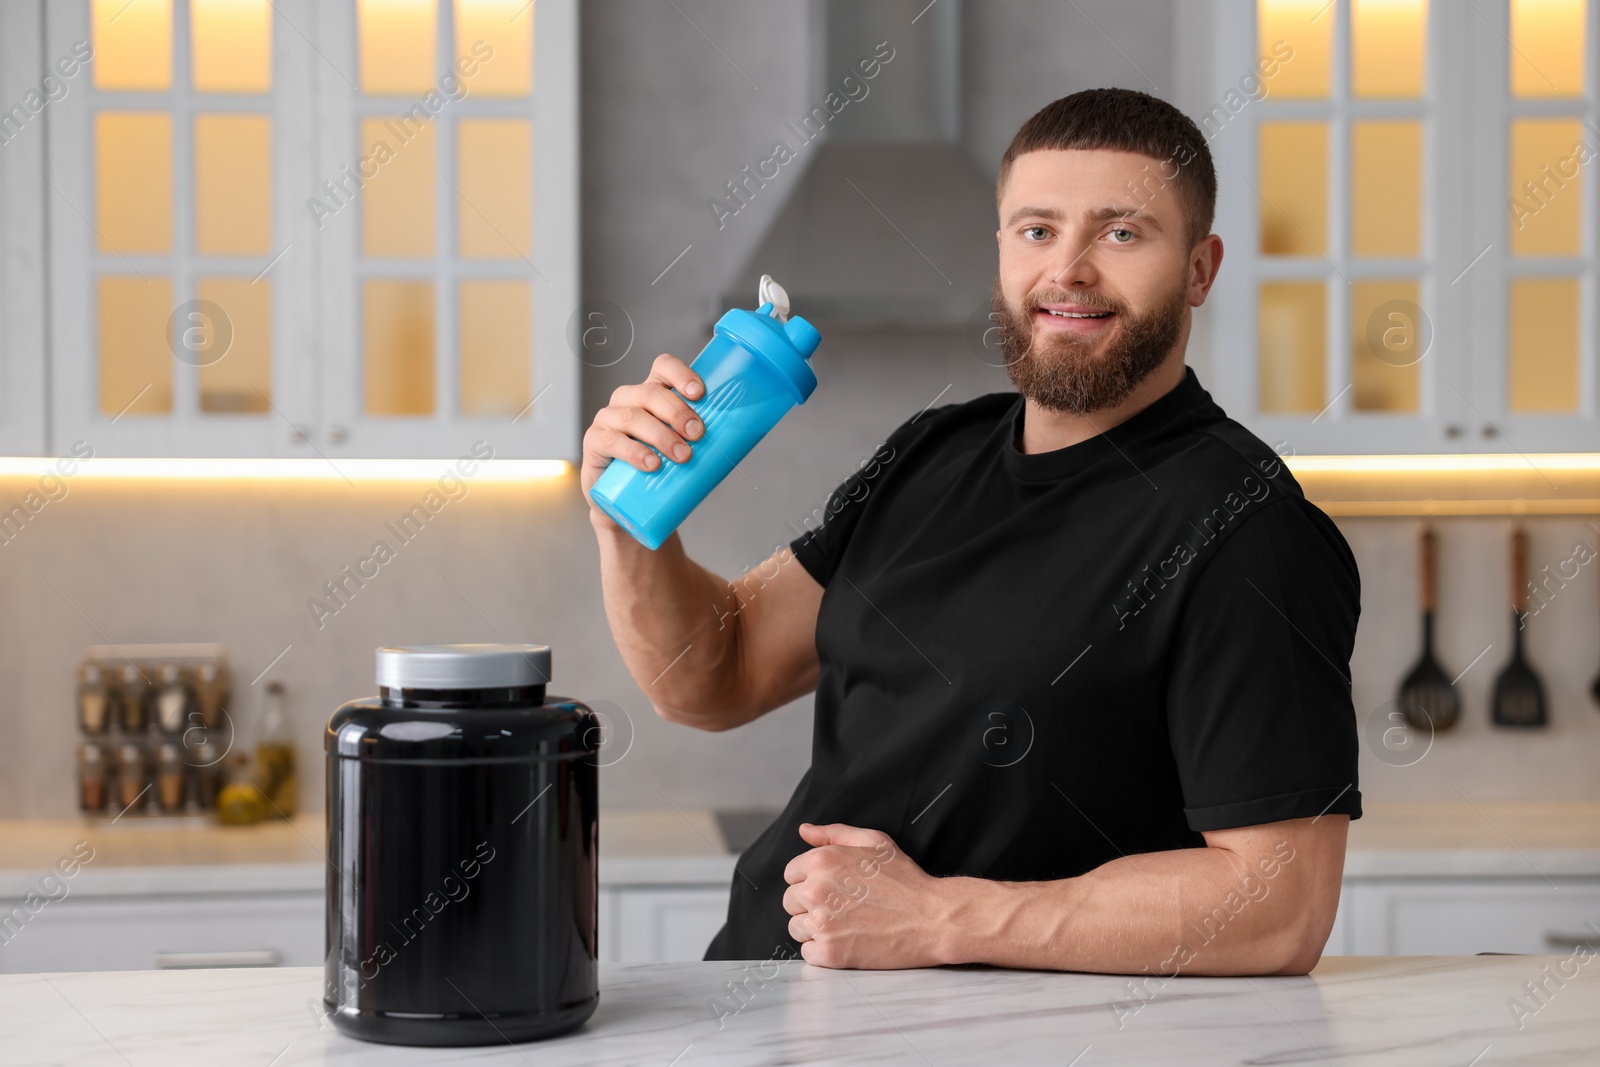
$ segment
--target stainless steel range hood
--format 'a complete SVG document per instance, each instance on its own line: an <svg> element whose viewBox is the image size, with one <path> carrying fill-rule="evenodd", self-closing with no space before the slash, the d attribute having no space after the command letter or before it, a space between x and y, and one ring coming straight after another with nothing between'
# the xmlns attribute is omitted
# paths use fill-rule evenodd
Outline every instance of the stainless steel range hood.
<svg viewBox="0 0 1600 1067"><path fill-rule="evenodd" d="M793 310L824 330L958 330L986 309L996 265L994 186L958 141L960 113L959 0L817 0L820 25L815 40L822 59L812 113L794 116L779 133L796 155L766 187L745 186L753 196L787 184L786 200L758 246L712 309L715 316L732 307L749 307L758 276L771 273L789 292ZM857 64L872 57L882 41L894 51L872 80L862 79ZM857 78L849 99L840 83L852 73Z"/></svg>

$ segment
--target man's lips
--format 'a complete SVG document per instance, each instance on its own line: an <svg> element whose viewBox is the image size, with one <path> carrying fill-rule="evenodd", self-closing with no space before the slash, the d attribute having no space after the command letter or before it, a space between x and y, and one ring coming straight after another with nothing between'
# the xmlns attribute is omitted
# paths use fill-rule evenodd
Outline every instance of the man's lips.
<svg viewBox="0 0 1600 1067"><path fill-rule="evenodd" d="M1032 312L1034 320L1048 328L1086 334L1098 332L1107 328L1115 317L1115 313L1106 308L1066 304L1048 304L1039 306Z"/></svg>

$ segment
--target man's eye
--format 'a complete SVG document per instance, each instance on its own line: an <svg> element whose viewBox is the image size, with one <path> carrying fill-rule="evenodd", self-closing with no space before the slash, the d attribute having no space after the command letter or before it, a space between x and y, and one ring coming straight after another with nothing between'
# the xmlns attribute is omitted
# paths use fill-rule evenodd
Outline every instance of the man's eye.
<svg viewBox="0 0 1600 1067"><path fill-rule="evenodd" d="M1122 228L1119 228L1109 231L1114 234L1117 233L1127 234L1129 239L1132 239L1136 235L1131 231ZM1114 243L1127 243L1129 242L1120 240Z"/></svg>
<svg viewBox="0 0 1600 1067"><path fill-rule="evenodd" d="M1027 235L1034 232L1038 232L1042 234L1048 232L1044 226L1033 226L1027 227L1022 231L1026 239Z"/></svg>

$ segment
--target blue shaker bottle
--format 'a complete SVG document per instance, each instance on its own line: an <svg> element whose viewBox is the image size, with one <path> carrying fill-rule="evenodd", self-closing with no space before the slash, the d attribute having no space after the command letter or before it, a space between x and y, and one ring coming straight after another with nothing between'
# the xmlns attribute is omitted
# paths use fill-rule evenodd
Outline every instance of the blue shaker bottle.
<svg viewBox="0 0 1600 1067"><path fill-rule="evenodd" d="M781 287L764 274L761 286L761 306L755 311L731 309L717 321L713 338L690 365L705 385L705 395L697 401L686 400L705 426L701 438L691 441L692 456L685 464L663 457L655 470L641 470L615 457L590 489L590 500L645 546L655 551L683 521L795 404L805 402L818 382L808 361L820 342L820 333L801 317L787 318L788 299Z"/></svg>

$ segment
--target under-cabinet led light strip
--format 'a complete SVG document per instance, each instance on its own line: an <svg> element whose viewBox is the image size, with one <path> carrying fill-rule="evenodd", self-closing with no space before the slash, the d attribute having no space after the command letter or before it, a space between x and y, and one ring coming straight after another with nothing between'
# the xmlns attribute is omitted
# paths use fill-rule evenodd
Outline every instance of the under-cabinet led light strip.
<svg viewBox="0 0 1600 1067"><path fill-rule="evenodd" d="M70 476L74 481L85 478L112 479L295 481L404 482L432 482L457 470L458 459L382 459L136 458L94 457L82 460L70 455L63 457L0 457L0 477L38 477L53 473ZM561 460L499 460L478 461L468 478L473 484L524 482L561 477L571 471L571 464Z"/></svg>

